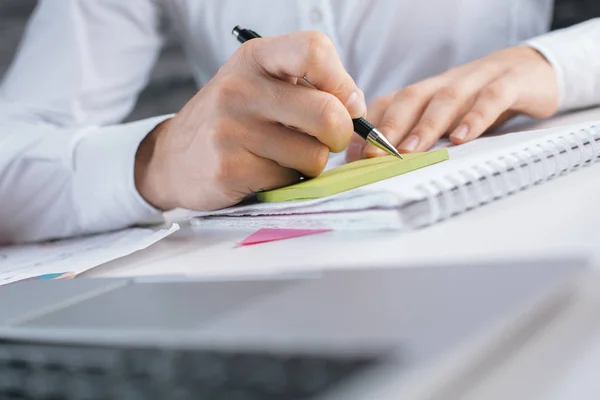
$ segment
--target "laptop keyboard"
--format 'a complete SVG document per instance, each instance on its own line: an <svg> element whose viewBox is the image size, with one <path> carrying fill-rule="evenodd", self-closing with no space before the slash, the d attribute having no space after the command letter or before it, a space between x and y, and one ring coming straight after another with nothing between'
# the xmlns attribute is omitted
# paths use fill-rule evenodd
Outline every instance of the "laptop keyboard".
<svg viewBox="0 0 600 400"><path fill-rule="evenodd" d="M289 355L254 352L237 352L206 350L168 350L92 347L57 345L21 344L0 342L0 399L37 399L60 400L67 399L88 400L111 399L128 400L147 399L268 400L274 399L297 400L310 399L322 394L377 363L378 356L339 356Z"/></svg>

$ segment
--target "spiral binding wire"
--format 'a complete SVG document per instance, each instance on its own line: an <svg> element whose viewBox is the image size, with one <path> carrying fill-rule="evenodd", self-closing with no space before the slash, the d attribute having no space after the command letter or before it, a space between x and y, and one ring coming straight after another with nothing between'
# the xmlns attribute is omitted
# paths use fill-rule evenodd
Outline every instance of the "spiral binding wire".
<svg viewBox="0 0 600 400"><path fill-rule="evenodd" d="M424 195L429 206L429 217L417 225L424 226L434 224L464 212L553 179L591 165L600 158L600 124L573 132L545 139L514 152L459 171L454 174L419 185L417 189ZM513 173L517 184L511 186L509 177Z"/></svg>

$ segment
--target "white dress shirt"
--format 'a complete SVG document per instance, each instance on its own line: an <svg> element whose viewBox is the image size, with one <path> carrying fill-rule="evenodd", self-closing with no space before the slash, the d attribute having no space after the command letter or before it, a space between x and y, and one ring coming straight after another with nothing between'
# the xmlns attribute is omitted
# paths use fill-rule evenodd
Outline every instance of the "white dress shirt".
<svg viewBox="0 0 600 400"><path fill-rule="evenodd" d="M248 26L264 35L276 35L298 30L320 30L331 37L347 69L370 99L505 47L526 41L545 55L556 69L559 81L561 110L600 103L600 20L594 20L565 30L547 34L552 12L552 0L228 0L40 0L29 24L15 60L0 88L0 242L38 240L102 231L160 220L161 214L145 202L135 188L133 173L135 153L140 142L165 116L127 124L118 124L133 108L138 94L146 84L161 45L160 22L162 17L168 17L177 28L199 87L209 80L239 46L229 33L234 25Z"/></svg>

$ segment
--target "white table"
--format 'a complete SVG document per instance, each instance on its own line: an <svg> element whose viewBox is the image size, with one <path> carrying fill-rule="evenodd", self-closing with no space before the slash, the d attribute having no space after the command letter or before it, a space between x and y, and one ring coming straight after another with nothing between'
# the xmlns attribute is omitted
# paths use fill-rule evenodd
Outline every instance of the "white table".
<svg viewBox="0 0 600 400"><path fill-rule="evenodd" d="M593 166L506 198L431 227L410 233L381 232L377 233L345 232L340 231L237 249L235 244L253 232L228 230L219 231L194 229L184 222L181 231L146 250L97 268L84 274L85 277L114 277L148 275L222 275L304 270L308 268L334 268L340 266L399 266L432 265L449 262L545 257L564 255L585 255L600 261L600 163ZM563 125L589 120L600 120L600 109L593 109L530 125L531 129Z"/></svg>
<svg viewBox="0 0 600 400"><path fill-rule="evenodd" d="M600 267L600 163L593 166L459 216L434 226L407 234L388 232L372 233L350 232L334 232L238 249L235 245L252 231L234 231L196 230L184 222L181 231L143 251L99 267L84 274L88 277L110 277L168 275L194 275L198 276L288 272L317 268L326 269L349 266L414 266L441 265L451 262L565 256L587 256ZM481 378L456 398L491 399L522 398L577 399L593 399L600 390L597 372L600 367L600 270L597 277L583 283L578 299L551 324L508 357L489 374ZM528 127L532 129L563 125L589 120L600 120L600 108L557 118Z"/></svg>

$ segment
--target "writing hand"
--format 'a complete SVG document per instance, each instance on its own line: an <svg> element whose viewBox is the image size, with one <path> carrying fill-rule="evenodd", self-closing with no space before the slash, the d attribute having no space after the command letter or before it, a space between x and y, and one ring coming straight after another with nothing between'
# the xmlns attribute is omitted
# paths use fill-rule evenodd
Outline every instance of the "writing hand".
<svg viewBox="0 0 600 400"><path fill-rule="evenodd" d="M213 210L236 204L250 194L294 183L301 176L313 177L319 175L326 165L330 151L339 152L347 148L353 133L352 119L364 115L366 111L364 96L344 68L331 41L323 34L315 32L300 32L284 36L258 39L246 42L204 87L171 119L158 126L141 144L136 159L136 184L143 197L156 207L164 210L179 207L198 210ZM297 80L307 78L318 90L296 85Z"/></svg>

